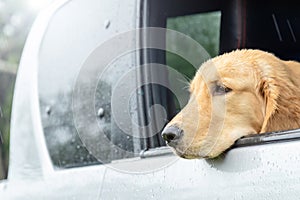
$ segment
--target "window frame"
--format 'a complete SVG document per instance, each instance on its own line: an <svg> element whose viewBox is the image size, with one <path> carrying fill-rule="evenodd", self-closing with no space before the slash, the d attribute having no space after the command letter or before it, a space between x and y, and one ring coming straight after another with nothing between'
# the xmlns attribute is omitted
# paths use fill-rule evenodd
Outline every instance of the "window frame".
<svg viewBox="0 0 300 200"><path fill-rule="evenodd" d="M140 20L139 27L143 29L144 28L153 27L166 28L168 17L173 17L187 15L197 14L205 12L217 11L221 11L221 2L217 0L208 0L200 2L204 4L204 6L195 7L195 3L199 3L199 0L193 0L186 2L179 0L167 0L163 1L157 0L142 0L140 3ZM160 104L164 106L167 110L168 120L172 119L176 115L175 102L169 103L173 101L166 93L165 89L157 89L154 87L149 87L144 89L144 97L138 99L139 108L139 123L142 124L147 120L147 109L151 108L150 98L153 101L160 101ZM155 49L141 49L138 62L140 66L146 63L166 63L166 55L164 51ZM141 153L142 156L146 150L155 148L164 150L165 143L159 133L154 136L146 139L145 140L144 145L145 149ZM151 77L156 76L163 76L154 70L148 67L145 71L141 71L139 75L141 79L150 79L149 82L151 82ZM140 41L142 45L151 42L151 36L146 33L141 31L140 34ZM142 133L145 135L149 135L152 133ZM172 9L170 9L170 5L173 5ZM162 39L166 42L166 37ZM165 73L167 77L167 70Z"/></svg>

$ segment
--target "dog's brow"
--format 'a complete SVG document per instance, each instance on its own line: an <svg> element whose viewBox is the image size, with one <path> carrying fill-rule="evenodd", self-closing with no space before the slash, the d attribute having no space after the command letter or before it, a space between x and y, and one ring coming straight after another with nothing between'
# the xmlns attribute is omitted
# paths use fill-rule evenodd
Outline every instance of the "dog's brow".
<svg viewBox="0 0 300 200"><path fill-rule="evenodd" d="M217 80L213 80L208 83L212 84L216 84L215 85L221 84L223 83L219 81L221 80L215 79Z"/></svg>

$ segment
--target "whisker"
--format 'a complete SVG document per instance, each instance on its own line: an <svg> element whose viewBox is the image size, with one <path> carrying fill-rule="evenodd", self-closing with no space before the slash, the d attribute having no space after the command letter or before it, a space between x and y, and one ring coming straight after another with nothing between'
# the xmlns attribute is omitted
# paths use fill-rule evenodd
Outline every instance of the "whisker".
<svg viewBox="0 0 300 200"><path fill-rule="evenodd" d="M189 82L187 80L177 79L177 81L179 81L184 84L187 85L189 85Z"/></svg>
<svg viewBox="0 0 300 200"><path fill-rule="evenodd" d="M188 84L187 86L186 86L181 89L186 90L188 91L190 87L189 86Z"/></svg>
<svg viewBox="0 0 300 200"><path fill-rule="evenodd" d="M189 83L192 79L185 74L182 75L186 78L186 79Z"/></svg>
<svg viewBox="0 0 300 200"><path fill-rule="evenodd" d="M190 83L186 80L178 79L176 80L186 85L181 89L185 90L188 90L190 86Z"/></svg>

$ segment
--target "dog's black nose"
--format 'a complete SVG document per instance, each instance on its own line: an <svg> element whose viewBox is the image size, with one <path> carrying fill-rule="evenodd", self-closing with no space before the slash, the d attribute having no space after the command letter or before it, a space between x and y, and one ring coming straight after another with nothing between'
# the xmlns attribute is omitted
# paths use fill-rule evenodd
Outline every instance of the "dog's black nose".
<svg viewBox="0 0 300 200"><path fill-rule="evenodd" d="M173 141L177 140L182 136L183 132L183 130L176 126L172 126L174 125L167 127L162 131L162 136L164 140L168 143L172 142Z"/></svg>

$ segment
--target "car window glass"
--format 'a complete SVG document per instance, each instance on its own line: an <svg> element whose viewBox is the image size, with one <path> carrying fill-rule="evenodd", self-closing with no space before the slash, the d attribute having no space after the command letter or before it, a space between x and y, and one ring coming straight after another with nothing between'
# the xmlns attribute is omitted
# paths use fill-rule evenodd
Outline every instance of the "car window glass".
<svg viewBox="0 0 300 200"><path fill-rule="evenodd" d="M180 16L175 17L171 17L167 19L167 28L180 32L189 36L200 44L209 53L210 57L214 57L218 55L219 51L220 32L221 16L221 11L215 11L213 12L201 13L192 15ZM185 76L187 80L186 86L186 92L181 95L189 95L187 90L188 88L188 83L193 77L196 71L196 70L188 61L181 57L177 55L167 52L166 55L166 61L167 65L175 69ZM172 35L166 34L166 44L168 48L172 49L181 48L185 48L190 54L196 56L200 55L195 55L194 50L186 46L182 46L178 44L178 41L173 41ZM170 83L172 87L179 87L175 84L179 84L177 79L175 81L173 76L169 76ZM180 110L180 109L177 104L177 109Z"/></svg>
<svg viewBox="0 0 300 200"><path fill-rule="evenodd" d="M115 1L99 2L95 0L86 5L83 1L74 1L57 11L48 27L40 49L39 62L38 84L41 116L44 133L48 150L52 161L55 167L62 168L108 163L114 160L138 156L141 149L138 144L139 140L124 132L116 123L112 115L111 97L113 89L121 78L134 67L134 52L119 56L105 66L101 66L103 55L96 51L120 31L128 31L135 21L135 15L129 15L119 22L120 17L118 13L104 13L100 10L118 5L121 9L123 2ZM81 80L83 70L89 67L89 62L96 70L101 69L103 74L96 74L91 72ZM133 13L134 6L128 6L120 12L129 11ZM136 104L133 93L128 106ZM133 77L125 84L134 84L137 78ZM111 21L107 21L107 16L111 17ZM95 20L90 20L93 13ZM118 111L122 112L127 108L123 108ZM90 5L98 5L91 9ZM134 110L131 116L136 116ZM130 124L130 120L123 120ZM116 19L112 25L112 19ZM93 75L97 79L91 79Z"/></svg>

